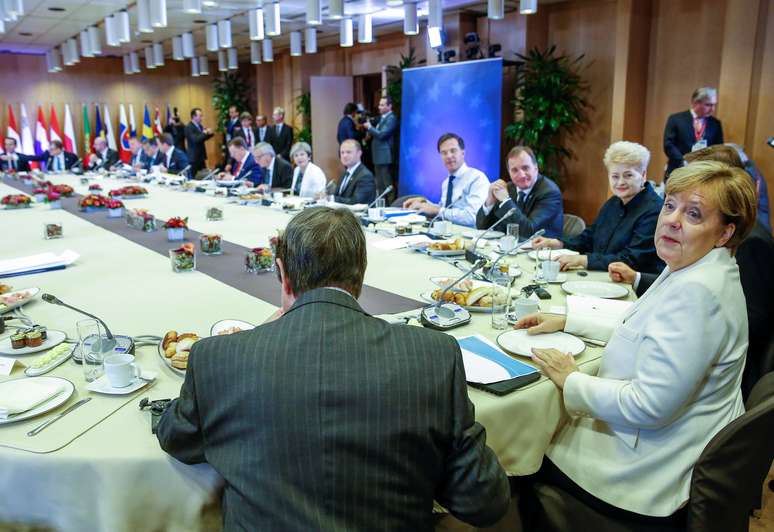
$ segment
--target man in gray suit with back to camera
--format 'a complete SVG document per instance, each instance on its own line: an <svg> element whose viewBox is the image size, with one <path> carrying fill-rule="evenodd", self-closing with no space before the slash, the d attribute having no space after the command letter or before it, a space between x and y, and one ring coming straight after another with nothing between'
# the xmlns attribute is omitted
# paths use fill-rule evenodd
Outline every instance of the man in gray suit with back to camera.
<svg viewBox="0 0 774 532"><path fill-rule="evenodd" d="M398 126L398 120L392 109L392 101L390 97L386 96L380 99L378 107L381 117L376 126L368 125L367 133L372 137L372 157L377 188L377 195L381 194L388 186L395 185L394 178L394 147ZM394 189L387 197L386 203L389 204L397 197Z"/></svg>
<svg viewBox="0 0 774 532"><path fill-rule="evenodd" d="M358 220L349 210L315 206L295 216L278 240L276 264L282 292L282 306L270 321L250 331L200 340L193 348L179 398L171 403L158 424L158 439L165 452L188 464L207 462L224 477L224 531L239 530L434 530L433 503L434 499L457 517L476 526L491 526L505 514L510 497L507 477L487 443L484 428L475 421L473 406L468 397L462 358L457 342L449 335L414 326L392 325L366 314L358 303L366 268L366 241Z"/></svg>

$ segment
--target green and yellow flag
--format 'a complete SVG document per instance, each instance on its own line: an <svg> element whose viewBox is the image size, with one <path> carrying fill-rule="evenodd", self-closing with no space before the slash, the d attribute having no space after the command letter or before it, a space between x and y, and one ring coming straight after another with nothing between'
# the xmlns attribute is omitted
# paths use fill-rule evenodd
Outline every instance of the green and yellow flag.
<svg viewBox="0 0 774 532"><path fill-rule="evenodd" d="M88 115L88 109L86 104L83 104L83 118L84 152L84 161L91 152L92 148L92 140L90 127Z"/></svg>

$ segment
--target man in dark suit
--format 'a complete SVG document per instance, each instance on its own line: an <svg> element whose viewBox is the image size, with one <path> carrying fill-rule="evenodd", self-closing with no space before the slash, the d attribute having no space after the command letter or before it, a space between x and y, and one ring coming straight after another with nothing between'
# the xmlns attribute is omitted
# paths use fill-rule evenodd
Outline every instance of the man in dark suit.
<svg viewBox="0 0 774 532"><path fill-rule="evenodd" d="M274 109L273 115L274 125L268 128L268 138L267 142L271 143L274 148L275 153L281 157L286 161L289 161L289 155L293 142L293 132L291 127L284 123L285 113L284 108L278 107Z"/></svg>
<svg viewBox="0 0 774 532"><path fill-rule="evenodd" d="M248 112L243 112L240 116L240 125L233 130L232 138L240 137L245 141L245 145L250 152L259 141L258 133L252 124L252 115Z"/></svg>
<svg viewBox="0 0 774 532"><path fill-rule="evenodd" d="M17 147L17 143L15 139L9 137L4 139L4 153L0 155L0 170L10 172L26 172L30 171L29 161L34 160L34 156L25 155L16 151Z"/></svg>
<svg viewBox="0 0 774 532"><path fill-rule="evenodd" d="M240 114L237 106L233 105L228 108L228 118L224 126L226 142L229 142L233 137L234 129L240 126Z"/></svg>
<svg viewBox="0 0 774 532"><path fill-rule="evenodd" d="M43 156L46 160L46 167L47 171L56 172L69 171L79 160L77 155L73 153L64 151L64 148L62 142L58 140L52 140L49 145L48 153Z"/></svg>
<svg viewBox="0 0 774 532"><path fill-rule="evenodd" d="M155 137L144 141L143 140L144 163L142 168L149 172L154 166L160 166L163 164L164 160L163 154L160 153L158 141Z"/></svg>
<svg viewBox="0 0 774 532"><path fill-rule="evenodd" d="M361 161L362 149L359 142L350 139L343 142L340 147L340 160L346 170L340 179L334 194L335 202L349 204L371 204L377 196L375 177Z"/></svg>
<svg viewBox="0 0 774 532"><path fill-rule="evenodd" d="M310 208L294 217L278 240L276 264L282 292L282 307L270 321L249 331L203 339L193 345L179 398L171 403L160 419L157 434L161 447L175 458L189 464L207 462L225 478L223 530L434 530L433 503L435 499L455 516L478 527L492 525L505 514L509 500L508 479L486 442L485 429L475 421L474 408L468 397L462 358L458 343L449 335L418 327L388 324L365 313L358 303L366 268L366 241L357 218L346 209Z"/></svg>
<svg viewBox="0 0 774 532"><path fill-rule="evenodd" d="M253 155L255 160L263 170L263 176L257 189L261 192L267 192L274 188L277 189L288 189L291 187L293 170L290 164L286 161L276 156L273 146L266 142L256 144L253 150Z"/></svg>
<svg viewBox="0 0 774 532"><path fill-rule="evenodd" d="M691 99L691 109L670 115L667 121L664 132L664 151L668 159L665 180L673 170L684 165L683 156L689 152L724 142L721 122L713 116L717 105L717 90L708 86L695 90Z"/></svg>
<svg viewBox="0 0 774 532"><path fill-rule="evenodd" d="M94 153L90 154L89 158L88 169L94 171L102 169L107 170L116 165L119 160L119 156L117 151L108 148L106 139L102 137L96 137L93 144L94 149Z"/></svg>
<svg viewBox="0 0 774 532"><path fill-rule="evenodd" d="M547 177L540 175L533 151L529 147L516 146L507 155L507 163L510 178L509 184L502 180L498 180L491 184L486 201L477 214L476 226L480 229L488 228L511 209L515 207L517 211L492 229L505 232L508 223L519 224L519 231L521 238L527 238L540 229L545 229L544 237L561 238L563 229L563 208L561 192L557 185Z"/></svg>
<svg viewBox="0 0 774 532"><path fill-rule="evenodd" d="M380 99L378 108L381 115L379 122L375 127L369 124L367 128L368 135L373 139L371 143L372 156L377 186L377 194L381 194L387 187L397 185L394 181L394 160L395 140L398 130L398 120L392 110L392 101L390 97L386 96ZM395 188L387 197L387 204L392 203L396 196Z"/></svg>
<svg viewBox="0 0 774 532"><path fill-rule="evenodd" d="M359 141L362 137L362 135L358 130L357 119L358 109L356 103L348 102L343 109L343 116L340 120L337 127L337 140L339 145L346 140L351 139Z"/></svg>
<svg viewBox="0 0 774 532"><path fill-rule="evenodd" d="M206 166L206 161L207 157L206 152L205 142L213 136L213 132L208 128L202 127L202 111L198 107L191 110L191 122L185 127L185 134L187 146L187 158L191 165L190 174L192 177L196 177L197 173Z"/></svg>
<svg viewBox="0 0 774 532"><path fill-rule="evenodd" d="M267 124L267 119L265 115L256 115L255 120L255 128L258 142L268 142L269 128Z"/></svg>
<svg viewBox="0 0 774 532"><path fill-rule="evenodd" d="M229 166L231 169L231 173L222 172L218 175L218 179L223 180L239 180L244 181L246 186L253 187L262 180L262 170L259 164L255 160L245 143L244 139L235 135L229 143L228 147L231 160Z"/></svg>
<svg viewBox="0 0 774 532"><path fill-rule="evenodd" d="M162 155L161 171L173 174L179 174L188 168L187 176L190 178L191 174L189 166L189 160L185 153L174 147L174 138L169 134L163 134L158 140L159 144L159 148Z"/></svg>
<svg viewBox="0 0 774 532"><path fill-rule="evenodd" d="M172 135L174 139L176 149L183 151L186 151L185 136L185 128L179 116L177 107L175 107L169 123L165 127L163 131Z"/></svg>

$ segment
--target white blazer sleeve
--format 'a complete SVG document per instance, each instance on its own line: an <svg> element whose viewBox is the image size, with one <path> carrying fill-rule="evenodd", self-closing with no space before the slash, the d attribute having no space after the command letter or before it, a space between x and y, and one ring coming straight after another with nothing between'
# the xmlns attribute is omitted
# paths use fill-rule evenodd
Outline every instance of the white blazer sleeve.
<svg viewBox="0 0 774 532"><path fill-rule="evenodd" d="M662 310L636 333L622 324L616 329L608 349L615 340L617 350L604 356L630 356L636 375L630 380L618 380L591 376L575 371L567 378L564 388L564 401L568 411L577 414L584 414L611 424L644 429L655 429L665 426L678 416L716 361L730 333L730 328L719 303L705 286L698 283L687 283L681 287L681 294L664 294Z"/></svg>

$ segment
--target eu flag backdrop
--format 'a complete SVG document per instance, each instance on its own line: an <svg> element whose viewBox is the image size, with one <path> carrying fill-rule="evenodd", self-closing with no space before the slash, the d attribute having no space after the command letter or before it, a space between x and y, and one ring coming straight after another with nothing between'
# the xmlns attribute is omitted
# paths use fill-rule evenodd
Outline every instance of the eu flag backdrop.
<svg viewBox="0 0 774 532"><path fill-rule="evenodd" d="M465 159L467 164L484 172L491 182L499 178L502 92L502 58L497 58L408 69L403 70L401 114L400 165L399 195L420 194L435 202L439 202L442 181L448 176L436 148L438 138L444 133L453 132L461 136L465 143Z"/></svg>

